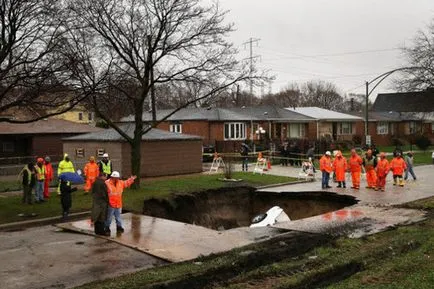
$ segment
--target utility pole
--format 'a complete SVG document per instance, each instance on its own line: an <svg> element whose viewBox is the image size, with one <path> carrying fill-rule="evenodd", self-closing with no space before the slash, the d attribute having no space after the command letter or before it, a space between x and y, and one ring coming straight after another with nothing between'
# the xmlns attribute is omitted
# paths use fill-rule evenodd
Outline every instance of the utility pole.
<svg viewBox="0 0 434 289"><path fill-rule="evenodd" d="M254 55L253 52L253 45L254 43L258 44L260 40L259 38L251 38L246 42L242 44L247 45L249 45L250 56L246 59L250 61L250 68L249 72L250 82L250 106L253 107L253 79L252 79L254 68L254 60L259 57L258 55ZM251 131L250 135L250 139L253 143L254 130L253 125L253 119L251 119L250 124Z"/></svg>

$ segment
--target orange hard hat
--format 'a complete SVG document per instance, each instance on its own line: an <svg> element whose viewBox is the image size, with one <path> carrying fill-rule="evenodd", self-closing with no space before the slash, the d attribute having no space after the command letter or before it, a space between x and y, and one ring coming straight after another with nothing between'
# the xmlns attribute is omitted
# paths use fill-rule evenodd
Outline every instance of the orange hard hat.
<svg viewBox="0 0 434 289"><path fill-rule="evenodd" d="M42 158L37 158L37 163L43 163L44 161L44 159Z"/></svg>

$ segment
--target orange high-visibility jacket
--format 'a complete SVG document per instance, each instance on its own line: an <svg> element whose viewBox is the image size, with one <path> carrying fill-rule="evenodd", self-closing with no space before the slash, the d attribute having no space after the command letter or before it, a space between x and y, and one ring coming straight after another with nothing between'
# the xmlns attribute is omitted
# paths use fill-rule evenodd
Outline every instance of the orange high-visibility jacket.
<svg viewBox="0 0 434 289"><path fill-rule="evenodd" d="M388 173L390 169L388 160L385 157L384 159L380 159L377 164L376 170L377 174L377 176L382 177L386 176Z"/></svg>
<svg viewBox="0 0 434 289"><path fill-rule="evenodd" d="M395 175L403 175L404 172L407 167L405 162L403 158L400 158L394 157L390 163L390 170L392 170L394 176Z"/></svg>
<svg viewBox="0 0 434 289"><path fill-rule="evenodd" d="M109 205L113 208L122 208L122 194L124 189L130 186L134 183L134 179L132 178L127 179L129 180L117 180L116 185L114 180L115 179L111 178L105 181L107 187L109 200Z"/></svg>
<svg viewBox="0 0 434 289"><path fill-rule="evenodd" d="M362 158L358 155L354 155L356 156L351 156L349 160L349 164L350 170L352 173L361 172L361 169L363 162Z"/></svg>
<svg viewBox="0 0 434 289"><path fill-rule="evenodd" d="M84 170L84 174L87 178L92 179L96 179L96 178L99 174L99 167L97 163L95 162L89 162L85 165Z"/></svg>
<svg viewBox="0 0 434 289"><path fill-rule="evenodd" d="M324 156L322 156L320 160L320 169L321 171L325 171L329 173L331 173L333 170L331 159L331 158Z"/></svg>
<svg viewBox="0 0 434 289"><path fill-rule="evenodd" d="M345 181L345 172L347 169L347 162L345 158L341 156L342 157L336 157L333 162L333 167L335 172L336 180L340 182Z"/></svg>
<svg viewBox="0 0 434 289"><path fill-rule="evenodd" d="M47 182L51 182L53 180L54 174L53 168L51 163L45 163L45 179Z"/></svg>

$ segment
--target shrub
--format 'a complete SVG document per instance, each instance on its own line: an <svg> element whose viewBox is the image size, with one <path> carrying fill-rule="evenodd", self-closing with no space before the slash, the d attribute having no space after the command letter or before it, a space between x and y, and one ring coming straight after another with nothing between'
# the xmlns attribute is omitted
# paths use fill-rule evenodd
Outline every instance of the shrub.
<svg viewBox="0 0 434 289"><path fill-rule="evenodd" d="M392 145L396 147L400 146L399 147L404 145L404 141L402 139L398 138L393 138L392 141Z"/></svg>
<svg viewBox="0 0 434 289"><path fill-rule="evenodd" d="M420 135L415 138L415 143L420 150L426 151L431 144L431 142L429 138L427 136L423 135Z"/></svg>
<svg viewBox="0 0 434 289"><path fill-rule="evenodd" d="M352 138L352 140L355 146L356 145L361 145L362 143L362 136L360 135L354 135Z"/></svg>

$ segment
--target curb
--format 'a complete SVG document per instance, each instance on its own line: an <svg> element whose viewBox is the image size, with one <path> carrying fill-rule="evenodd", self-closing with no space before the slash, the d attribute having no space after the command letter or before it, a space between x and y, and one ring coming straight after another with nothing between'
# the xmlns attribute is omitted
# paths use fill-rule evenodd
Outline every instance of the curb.
<svg viewBox="0 0 434 289"><path fill-rule="evenodd" d="M254 187L258 190L260 190L264 189L277 187L281 186L292 185L300 184L314 182L311 180L312 181L298 180L296 181L284 183L273 184L264 186L256 187Z"/></svg>
<svg viewBox="0 0 434 289"><path fill-rule="evenodd" d="M77 220L86 217L90 216L91 211L85 211L87 212L83 212L73 213L69 215L66 221L62 220L62 216L51 217L39 219L29 220L10 223L2 224L0 226L0 232L14 231L37 226L41 226L55 224L65 222L69 222L73 220Z"/></svg>

